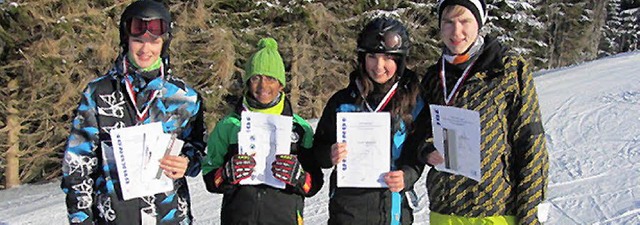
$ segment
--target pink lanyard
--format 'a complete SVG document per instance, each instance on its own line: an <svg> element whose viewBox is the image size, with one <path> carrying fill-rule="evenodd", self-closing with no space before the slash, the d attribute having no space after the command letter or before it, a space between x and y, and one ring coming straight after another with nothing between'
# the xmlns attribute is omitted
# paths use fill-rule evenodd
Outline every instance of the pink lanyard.
<svg viewBox="0 0 640 225"><path fill-rule="evenodd" d="M137 117L138 122L142 122L148 115L149 110L151 106L151 102L156 98L158 93L159 93L159 90L155 90L151 93L151 97L148 99L149 104L141 110L137 108L137 101L136 94L133 88L132 82L125 78L126 88L128 94L133 103L133 105L136 111ZM123 62L123 66L124 74L127 74L127 67L126 63L127 59L126 56ZM160 70L162 79L164 79L164 68L162 63L160 66Z"/></svg>
<svg viewBox="0 0 640 225"><path fill-rule="evenodd" d="M444 100L446 105L451 106L460 89L462 84L467 78L469 74L470 70L475 63L475 60L471 62L471 64L464 70L463 74L458 80L453 88L453 89L449 95L447 95L447 90L445 72L445 60L443 56L442 61L442 68L440 72L441 82L443 88L444 96L443 94Z"/></svg>

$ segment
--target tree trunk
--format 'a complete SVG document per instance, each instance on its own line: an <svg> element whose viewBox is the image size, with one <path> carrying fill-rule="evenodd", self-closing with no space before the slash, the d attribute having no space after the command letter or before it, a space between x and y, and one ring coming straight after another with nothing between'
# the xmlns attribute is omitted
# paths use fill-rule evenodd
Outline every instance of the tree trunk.
<svg viewBox="0 0 640 225"><path fill-rule="evenodd" d="M606 21L606 15L607 17L606 8L606 3L609 1L594 0L596 1L592 1L593 7L593 12L594 12L592 20L593 21L590 32L591 38L589 38L590 42L588 46L590 46L588 60L592 60L598 57L599 44L601 40L603 27Z"/></svg>
<svg viewBox="0 0 640 225"><path fill-rule="evenodd" d="M8 107L7 124L6 128L8 131L8 145L9 147L6 153L6 162L7 164L4 172L5 180L5 188L10 188L15 187L20 185L21 183L19 175L19 160L20 156L19 143L19 135L21 131L22 127L20 124L20 118L18 114L19 110L15 108L14 102L10 102Z"/></svg>

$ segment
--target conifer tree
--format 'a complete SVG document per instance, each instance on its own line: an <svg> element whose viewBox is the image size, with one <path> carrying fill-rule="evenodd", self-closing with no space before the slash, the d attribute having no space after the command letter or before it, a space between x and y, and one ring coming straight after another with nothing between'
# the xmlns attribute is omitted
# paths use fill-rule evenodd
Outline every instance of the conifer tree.
<svg viewBox="0 0 640 225"><path fill-rule="evenodd" d="M622 20L620 16L621 10L621 0L608 0L606 9L607 13L607 18L605 24L602 29L602 36L601 41L599 47L599 56L606 56L618 53L620 50L620 46L619 42L621 35L620 31L622 23Z"/></svg>
<svg viewBox="0 0 640 225"><path fill-rule="evenodd" d="M640 35L640 26L638 25L640 12L639 8L632 8L634 9L629 9L622 11L621 16L622 21L622 25L620 41L620 52L634 51L638 49L638 38Z"/></svg>
<svg viewBox="0 0 640 225"><path fill-rule="evenodd" d="M591 1L574 0L568 1L557 1L547 1L548 5L546 9L548 16L546 19L548 26L546 38L549 44L548 55L549 61L547 65L548 68L555 68L582 62L596 57L597 41L594 47L591 43L600 36L599 32L594 33L592 30L597 26L599 20L594 20L594 15L599 15L599 10L593 10L597 5L597 0Z"/></svg>
<svg viewBox="0 0 640 225"><path fill-rule="evenodd" d="M546 62L546 58L537 56L547 48L547 46L542 37L546 26L542 23L538 17L540 13L539 0L526 0L522 1L516 0L488 0L489 19L486 30L492 35L494 35L501 41L512 48L515 52L524 56L532 61L535 66L540 66Z"/></svg>

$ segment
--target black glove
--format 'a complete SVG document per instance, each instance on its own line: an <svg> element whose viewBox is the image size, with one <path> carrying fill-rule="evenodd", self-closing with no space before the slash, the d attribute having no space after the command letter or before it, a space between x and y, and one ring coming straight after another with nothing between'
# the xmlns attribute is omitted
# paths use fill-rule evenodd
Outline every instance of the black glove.
<svg viewBox="0 0 640 225"><path fill-rule="evenodd" d="M274 177L284 182L289 185L296 186L300 180L304 180L306 178L306 174L295 155L287 154L283 155L276 155L276 160L272 164L272 172Z"/></svg>
<svg viewBox="0 0 640 225"><path fill-rule="evenodd" d="M245 179L251 177L254 168L256 163L253 157L249 155L242 155L238 154L233 156L224 166L223 175L225 180L232 184L236 184Z"/></svg>

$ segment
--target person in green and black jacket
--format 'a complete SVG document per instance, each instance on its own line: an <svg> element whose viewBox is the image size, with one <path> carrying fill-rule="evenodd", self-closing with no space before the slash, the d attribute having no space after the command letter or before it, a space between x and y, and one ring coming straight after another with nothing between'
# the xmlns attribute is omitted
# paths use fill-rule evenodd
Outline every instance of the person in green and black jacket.
<svg viewBox="0 0 640 225"><path fill-rule="evenodd" d="M538 217L538 207L544 200L547 183L548 165L548 157L538 101L531 72L522 56L512 53L495 39L478 34L487 17L486 3L482 0L440 0L438 7L440 26L440 35L444 45L442 56L435 65L429 68L421 83L425 91L424 99L427 104L445 105L479 112L481 141L480 145L482 177L480 183L466 177L443 172L433 168L429 170L426 183L431 208L430 224L540 224ZM443 155L434 147L429 110L426 106L424 111L417 117L416 127L422 130L414 132L422 138L410 137L409 140L421 140L416 144L406 145L420 148L418 158L429 165L437 165L444 161Z"/></svg>
<svg viewBox="0 0 640 225"><path fill-rule="evenodd" d="M264 38L259 41L258 45L260 49L251 57L246 66L245 75L241 78L246 86L244 97L237 104L234 111L227 115L218 122L209 137L206 159L202 163L204 181L209 192L224 194L221 213L221 224L303 224L304 198L313 196L320 190L323 184L323 174L310 151L313 140L313 129L304 119L293 113L292 107L283 90L285 86L285 71L283 61L278 51L277 42L271 38ZM276 159L272 164L272 172L274 177L286 183L285 189L279 189L264 185L239 185L240 181L251 177L255 164L253 157L249 155L238 154L238 133L240 129L242 111L248 111L287 116L293 116L293 128L291 140L291 154L276 155Z"/></svg>

